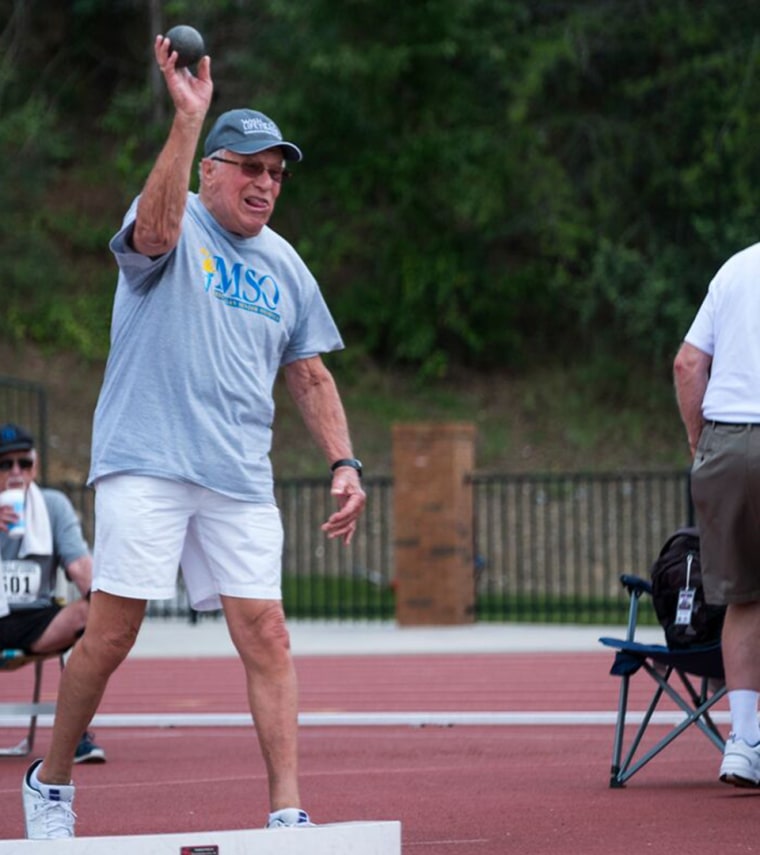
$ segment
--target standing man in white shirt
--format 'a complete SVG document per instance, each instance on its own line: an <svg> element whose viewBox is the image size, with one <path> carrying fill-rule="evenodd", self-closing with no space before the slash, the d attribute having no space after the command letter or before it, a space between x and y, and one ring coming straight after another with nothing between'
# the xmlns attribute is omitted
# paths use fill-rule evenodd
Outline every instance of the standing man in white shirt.
<svg viewBox="0 0 760 855"><path fill-rule="evenodd" d="M674 376L677 399L692 456L691 487L700 535L704 588L707 602L728 606L722 636L722 648L732 727L719 773L720 781L740 787L760 786L760 729L758 725L758 699L760 695L760 484L760 244L755 244L731 257L716 274L674 361Z"/></svg>

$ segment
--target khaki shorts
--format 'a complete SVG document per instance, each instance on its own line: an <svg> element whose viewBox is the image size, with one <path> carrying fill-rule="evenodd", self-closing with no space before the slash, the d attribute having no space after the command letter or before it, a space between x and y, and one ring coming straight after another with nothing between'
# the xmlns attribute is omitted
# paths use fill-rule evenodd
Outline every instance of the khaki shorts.
<svg viewBox="0 0 760 855"><path fill-rule="evenodd" d="M745 603L760 601L760 424L734 425L711 422L706 424L700 437L691 471L691 491L696 511L700 537L700 549L705 596L708 602L715 604Z"/></svg>
<svg viewBox="0 0 760 855"><path fill-rule="evenodd" d="M279 510L275 505L240 501L190 483L139 475L119 474L101 478L96 482L95 511L95 540L93 554L93 591L101 590L115 595L137 599L171 599L176 595L178 570L180 566L191 606L198 611L221 609L220 595L251 599L281 599L281 572L283 532Z"/></svg>

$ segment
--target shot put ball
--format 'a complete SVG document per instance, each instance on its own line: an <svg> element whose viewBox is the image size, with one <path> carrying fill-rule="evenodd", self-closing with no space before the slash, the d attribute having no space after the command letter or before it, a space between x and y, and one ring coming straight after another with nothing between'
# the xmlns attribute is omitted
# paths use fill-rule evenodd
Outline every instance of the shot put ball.
<svg viewBox="0 0 760 855"><path fill-rule="evenodd" d="M181 68L197 63L205 52L204 42L202 36L195 28L185 25L179 25L170 29L164 36L170 40L170 49L178 53L176 67Z"/></svg>

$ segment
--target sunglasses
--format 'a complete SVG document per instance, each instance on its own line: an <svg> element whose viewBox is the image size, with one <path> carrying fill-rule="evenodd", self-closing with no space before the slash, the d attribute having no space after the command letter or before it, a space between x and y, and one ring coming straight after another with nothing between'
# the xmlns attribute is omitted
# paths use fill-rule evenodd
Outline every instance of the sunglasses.
<svg viewBox="0 0 760 855"><path fill-rule="evenodd" d="M269 167L257 161L249 162L242 162L224 158L220 156L211 155L209 159L215 161L226 164L237 166L241 171L245 177L253 179L258 178L266 171L273 182L279 184L290 178L292 174L289 170L281 168Z"/></svg>
<svg viewBox="0 0 760 855"><path fill-rule="evenodd" d="M23 470L30 470L34 464L34 460L30 458L22 458L18 459L6 459L0 460L0 471L5 472L12 470L14 465L18 464L19 468Z"/></svg>

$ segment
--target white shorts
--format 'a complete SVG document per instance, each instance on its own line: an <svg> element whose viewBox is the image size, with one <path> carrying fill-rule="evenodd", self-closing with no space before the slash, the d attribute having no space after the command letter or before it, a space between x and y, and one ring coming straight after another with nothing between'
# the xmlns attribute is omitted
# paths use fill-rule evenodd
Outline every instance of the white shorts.
<svg viewBox="0 0 760 855"><path fill-rule="evenodd" d="M221 608L220 595L254 599L281 599L281 575L283 532L279 509L271 504L252 503L234 499L194 484L140 475L118 474L101 478L96 482L94 563L92 589L135 599L170 599L176 595L178 567L182 573L192 607L198 611Z"/></svg>

